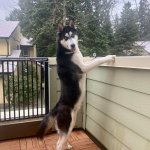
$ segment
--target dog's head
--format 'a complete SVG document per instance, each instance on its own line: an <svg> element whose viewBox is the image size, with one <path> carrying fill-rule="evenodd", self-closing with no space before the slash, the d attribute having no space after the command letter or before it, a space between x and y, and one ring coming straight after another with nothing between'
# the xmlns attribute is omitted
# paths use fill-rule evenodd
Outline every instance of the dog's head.
<svg viewBox="0 0 150 150"><path fill-rule="evenodd" d="M65 53L74 53L78 48L78 37L77 32L75 28L74 22L70 21L69 25L64 27L62 26L64 25L60 24L58 26L58 39L59 45L60 43L62 47L68 51Z"/></svg>

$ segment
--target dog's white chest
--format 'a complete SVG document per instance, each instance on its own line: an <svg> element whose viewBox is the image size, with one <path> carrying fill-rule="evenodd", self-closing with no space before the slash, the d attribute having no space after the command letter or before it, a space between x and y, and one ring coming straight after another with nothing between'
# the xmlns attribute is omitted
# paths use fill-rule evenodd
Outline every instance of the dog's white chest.
<svg viewBox="0 0 150 150"><path fill-rule="evenodd" d="M74 109L78 111L80 108L85 96L85 92L86 80L86 75L84 72L81 76L80 80L79 81L79 85L81 93L81 94L78 100L77 101L76 105L75 103L75 108ZM79 51L75 53L74 53L72 57L72 62L78 66L81 70L82 72L82 68L81 65L83 61L83 57L80 51Z"/></svg>
<svg viewBox="0 0 150 150"><path fill-rule="evenodd" d="M78 99L76 104L75 105L74 110L77 111L79 110L81 106L85 96L85 92L86 82L86 74L83 74L82 77L79 82L79 85L81 93L79 99Z"/></svg>

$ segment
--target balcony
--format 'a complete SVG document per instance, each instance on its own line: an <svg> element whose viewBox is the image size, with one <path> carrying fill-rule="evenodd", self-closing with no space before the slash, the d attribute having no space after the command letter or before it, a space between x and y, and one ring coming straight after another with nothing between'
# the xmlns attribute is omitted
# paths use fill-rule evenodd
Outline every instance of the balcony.
<svg viewBox="0 0 150 150"><path fill-rule="evenodd" d="M150 57L117 57L115 64L113 66L111 65L105 64L94 69L87 74L87 88L86 97L82 108L79 113L76 125L76 129L82 129L87 132L91 139L97 142L102 144L106 149L111 150L149 150L150 146L150 77ZM58 98L60 94L60 86L56 71L56 63L55 58L49 58L49 66L48 70L49 74L49 82L45 82L46 74L45 75L44 80L39 80L38 88L43 90L38 90L38 97L42 97L40 99L34 98L38 101L34 105L30 105L26 107L20 107L24 114L20 115L20 119L15 112L16 119L13 115L9 118L11 110L7 107L8 117L2 117L2 106L4 109L4 102L1 106L1 114L0 137L1 141L0 145L7 145L7 141L4 140L8 139L34 136L36 132L39 123L45 113L55 105ZM40 74L41 69L45 64L40 65L40 63L36 60L38 69L37 73ZM56 135L51 135L46 136L45 139L56 139ZM49 104L46 100L45 97L48 92L49 94ZM85 58L85 61L93 59L91 58ZM84 141L84 136L86 136L82 130L83 138L81 135ZM73 149L79 149L75 144ZM9 102L7 102L5 106L9 106ZM73 135L78 133L81 131L76 131ZM39 113L33 114L34 110ZM14 115L14 106L12 112ZM49 84L45 86L45 83L49 83ZM19 111L18 107L15 111ZM45 90L49 90L46 93ZM42 99L42 105L40 104ZM47 109L46 106L50 106ZM31 143L30 139L28 143ZM9 70L7 68L7 73ZM49 105L44 105L47 103ZM85 143L85 148L87 145ZM13 73L11 76L13 77ZM36 62L35 67L36 69ZM90 149L93 150L94 148Z"/></svg>

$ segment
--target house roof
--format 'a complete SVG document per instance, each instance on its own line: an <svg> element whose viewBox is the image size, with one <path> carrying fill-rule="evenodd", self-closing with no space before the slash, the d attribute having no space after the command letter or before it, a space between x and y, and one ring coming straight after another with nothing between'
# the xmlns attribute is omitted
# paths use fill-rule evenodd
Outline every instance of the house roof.
<svg viewBox="0 0 150 150"><path fill-rule="evenodd" d="M0 21L0 38L9 38L16 28L18 26L19 22L20 21Z"/></svg>
<svg viewBox="0 0 150 150"><path fill-rule="evenodd" d="M33 46L32 38L26 39L28 38L25 38L22 34L21 39L21 45L24 46Z"/></svg>
<svg viewBox="0 0 150 150"><path fill-rule="evenodd" d="M150 52L150 41L138 41L135 43L139 46L142 46L144 50L148 52L149 54Z"/></svg>

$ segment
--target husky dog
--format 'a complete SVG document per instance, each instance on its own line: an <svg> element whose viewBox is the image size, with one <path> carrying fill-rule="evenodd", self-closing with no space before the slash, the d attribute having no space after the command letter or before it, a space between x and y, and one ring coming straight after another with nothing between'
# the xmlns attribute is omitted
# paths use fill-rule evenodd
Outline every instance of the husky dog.
<svg viewBox="0 0 150 150"><path fill-rule="evenodd" d="M69 25L64 27L60 24L58 26L57 48L57 72L60 79L61 85L61 94L59 100L56 105L51 111L51 112L47 114L41 123L38 133L38 134L41 138L52 126L55 121L55 126L59 135L59 138L56 147L57 150L62 150L69 149L73 148L67 142L68 139L72 131L76 121L77 114L81 106L85 93L86 73L97 66L104 63L110 62L114 62L116 56L112 55L106 56L107 57L97 58L93 59L91 62L85 63L84 63L82 54L81 53L78 46L78 37L77 32L75 28L74 22L70 21Z"/></svg>

